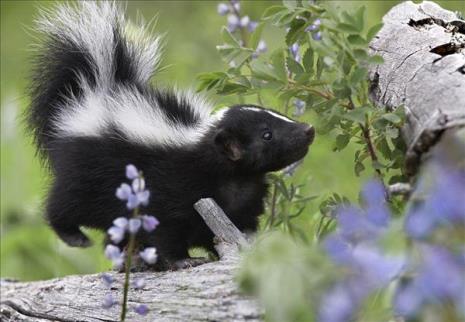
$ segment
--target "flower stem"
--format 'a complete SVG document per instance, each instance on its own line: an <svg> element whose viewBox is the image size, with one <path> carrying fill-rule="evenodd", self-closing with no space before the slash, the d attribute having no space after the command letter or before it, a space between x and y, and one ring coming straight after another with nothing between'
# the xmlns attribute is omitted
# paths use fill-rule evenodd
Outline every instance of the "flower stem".
<svg viewBox="0 0 465 322"><path fill-rule="evenodd" d="M129 234L129 241L127 251L127 257L125 265L125 277L123 293L123 300L121 314L120 318L121 322L125 321L127 310L127 305L129 286L130 273L132 262L132 256L134 251L135 245L135 241L136 234ZM138 207L134 209L132 216L133 218L138 215L139 211Z"/></svg>

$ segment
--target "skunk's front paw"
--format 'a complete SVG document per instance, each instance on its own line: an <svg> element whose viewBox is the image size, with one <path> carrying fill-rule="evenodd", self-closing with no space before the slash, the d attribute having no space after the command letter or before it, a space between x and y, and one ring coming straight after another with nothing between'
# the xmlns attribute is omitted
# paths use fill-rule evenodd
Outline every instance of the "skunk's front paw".
<svg viewBox="0 0 465 322"><path fill-rule="evenodd" d="M188 258L180 260L175 261L172 265L172 270L177 270L190 268L194 267L210 262L211 260L205 257L191 257L193 258Z"/></svg>

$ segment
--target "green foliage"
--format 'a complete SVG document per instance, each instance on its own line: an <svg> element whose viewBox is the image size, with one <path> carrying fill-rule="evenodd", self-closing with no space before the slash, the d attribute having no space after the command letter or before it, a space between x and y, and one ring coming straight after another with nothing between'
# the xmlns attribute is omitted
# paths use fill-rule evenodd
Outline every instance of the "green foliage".
<svg viewBox="0 0 465 322"><path fill-rule="evenodd" d="M332 150L337 153L351 146L354 150L353 167L355 175L359 176L369 168L377 177L390 183L403 181L402 170L404 148L399 132L405 119L401 107L392 112L374 106L369 98L368 69L370 65L383 63L381 56L369 54L368 44L383 24L367 26L365 7L347 11L337 10L329 4L315 5L305 1L284 1L282 5L271 6L263 14L258 26L249 39L244 32L231 33L224 27L222 31L224 44L217 47L219 54L230 67L225 71L200 74L198 90L215 91L218 95L239 95L239 102L243 102L254 94L259 104L270 101L270 97L276 97L278 110L293 117L291 106L299 101L306 105L306 114L313 113L318 123L317 135L327 134L333 137ZM292 194L301 187L294 178L277 173L271 176L270 181L273 185L265 227L278 226L305 239L305 234L292 222L304 209L307 201L314 199ZM265 28L277 28L285 32L279 47L266 54L257 54L256 47ZM319 210L325 209L333 196L323 201ZM328 213L320 212L321 222L328 218Z"/></svg>
<svg viewBox="0 0 465 322"><path fill-rule="evenodd" d="M315 321L313 314L320 303L315 291L327 286L330 280L335 277L330 274L322 274L321 272L331 272L327 257L316 247L309 249L308 245L294 239L287 234L277 232L260 237L252 249L246 253L238 277L241 287L246 291L257 295L263 300L268 321ZM313 268L316 274L309 274L308 268Z"/></svg>

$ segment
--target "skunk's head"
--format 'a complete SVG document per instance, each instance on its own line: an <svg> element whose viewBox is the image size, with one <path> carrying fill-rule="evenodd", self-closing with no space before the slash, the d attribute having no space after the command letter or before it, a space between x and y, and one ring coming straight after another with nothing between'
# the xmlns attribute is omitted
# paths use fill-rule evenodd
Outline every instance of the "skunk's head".
<svg viewBox="0 0 465 322"><path fill-rule="evenodd" d="M246 105L248 106L234 106L220 113L217 131L215 135L215 145L234 165L239 171L260 173L279 170L303 158L308 151L309 146L313 141L315 134L314 128L310 125L292 120L274 111L256 106Z"/></svg>

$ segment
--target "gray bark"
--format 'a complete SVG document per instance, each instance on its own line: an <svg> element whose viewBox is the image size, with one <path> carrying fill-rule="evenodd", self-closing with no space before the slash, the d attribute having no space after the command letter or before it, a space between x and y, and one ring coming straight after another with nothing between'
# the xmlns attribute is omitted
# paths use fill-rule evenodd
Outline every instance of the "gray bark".
<svg viewBox="0 0 465 322"><path fill-rule="evenodd" d="M212 199L202 199L195 206L212 229L219 241L217 248L221 260L178 271L132 273L131 279L144 278L146 282L142 290L129 289L129 313L126 321L260 321L263 315L263 311L255 300L240 293L233 277L239 261L238 248L247 244L243 236ZM121 307L117 305L109 309L102 309L103 297L110 292L116 300L122 298L124 274L111 272L116 282L109 289L103 282L99 274L66 277L44 281L22 283L2 280L0 286L1 293L0 314L0 321L118 321ZM130 310L138 304L146 304L150 310L147 316L142 317Z"/></svg>
<svg viewBox="0 0 465 322"><path fill-rule="evenodd" d="M438 142L444 131L465 125L465 21L460 19L457 14L442 8L433 2L427 1L418 4L408 1L395 6L383 18L384 26L370 44L371 51L384 57L384 64L372 67L370 71L371 89L371 97L378 105L392 109L404 106L408 118L402 132L408 148L406 158L406 173L412 176L416 173L422 157L427 152Z"/></svg>

